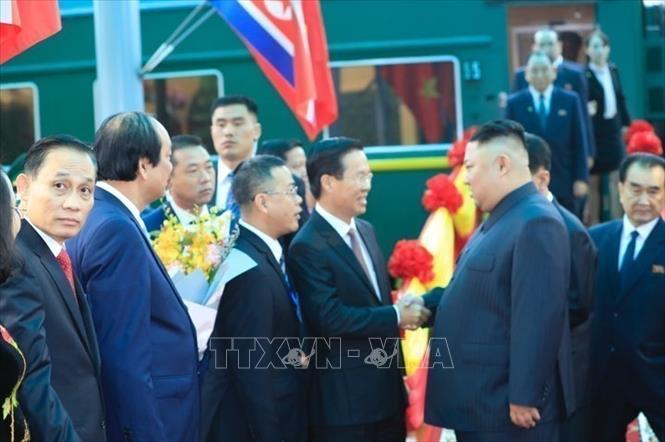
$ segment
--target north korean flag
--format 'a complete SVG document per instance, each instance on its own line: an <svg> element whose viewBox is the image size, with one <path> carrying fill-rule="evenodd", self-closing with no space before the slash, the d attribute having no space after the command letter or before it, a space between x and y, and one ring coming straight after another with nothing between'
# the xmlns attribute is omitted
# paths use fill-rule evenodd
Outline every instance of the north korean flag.
<svg viewBox="0 0 665 442"><path fill-rule="evenodd" d="M326 126L335 121L337 117L337 102L330 71L327 45L320 7L319 0L209 0L212 5L243 41L262 70L294 113L311 141Z"/></svg>

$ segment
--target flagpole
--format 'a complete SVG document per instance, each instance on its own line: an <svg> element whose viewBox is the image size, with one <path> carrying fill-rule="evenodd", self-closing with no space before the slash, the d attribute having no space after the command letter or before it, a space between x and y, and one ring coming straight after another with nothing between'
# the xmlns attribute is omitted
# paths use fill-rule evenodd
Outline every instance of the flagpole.
<svg viewBox="0 0 665 442"><path fill-rule="evenodd" d="M144 111L144 98L142 80L139 74L141 67L141 37L139 0L125 0L123 1L93 1L97 76L93 89L95 117L95 127L99 127L103 119L118 112L127 111Z"/></svg>

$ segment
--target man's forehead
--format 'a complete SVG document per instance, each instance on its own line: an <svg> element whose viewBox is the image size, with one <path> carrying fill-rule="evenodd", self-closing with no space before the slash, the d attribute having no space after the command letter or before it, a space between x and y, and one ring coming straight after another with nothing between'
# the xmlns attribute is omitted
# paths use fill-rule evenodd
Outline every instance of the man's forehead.
<svg viewBox="0 0 665 442"><path fill-rule="evenodd" d="M651 186L665 187L665 170L661 167L656 166L652 167L646 167L636 163L627 168L626 179L627 182L640 185Z"/></svg>
<svg viewBox="0 0 665 442"><path fill-rule="evenodd" d="M217 107L213 113L213 119L223 119L238 118L247 117L252 115L244 104L231 104L229 105Z"/></svg>

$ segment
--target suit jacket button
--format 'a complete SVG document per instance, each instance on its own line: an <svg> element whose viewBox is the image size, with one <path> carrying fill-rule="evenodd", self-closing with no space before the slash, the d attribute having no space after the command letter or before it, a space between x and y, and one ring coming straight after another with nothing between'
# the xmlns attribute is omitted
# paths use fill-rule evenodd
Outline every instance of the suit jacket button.
<svg viewBox="0 0 665 442"><path fill-rule="evenodd" d="M614 318L618 318L619 314L616 312L614 312L613 315Z"/></svg>
<svg viewBox="0 0 665 442"><path fill-rule="evenodd" d="M611 353L615 352L615 347L613 346L610 347L610 352L613 352Z"/></svg>

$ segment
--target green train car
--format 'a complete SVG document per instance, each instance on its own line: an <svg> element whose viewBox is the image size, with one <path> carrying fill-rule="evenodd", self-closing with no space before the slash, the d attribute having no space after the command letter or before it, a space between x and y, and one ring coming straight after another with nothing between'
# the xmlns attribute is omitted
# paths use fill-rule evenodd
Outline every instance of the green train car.
<svg viewBox="0 0 665 442"><path fill-rule="evenodd" d="M502 97L511 89L512 72L523 62L529 50L534 30L549 24L566 36L565 56L584 62L584 52L578 44L597 24L611 37L612 59L619 67L632 118L649 118L662 136L665 118L665 6L663 1L615 0L579 1L439 0L321 0L321 5L340 112L339 120L326 130L326 134L358 137L365 143L376 176L366 217L374 223L386 255L399 238L416 238L427 215L420 202L426 178L447 169L446 151L465 128L501 116ZM95 130L94 94L96 71L92 0L60 0L63 30L0 67L0 163L8 166L38 137L55 133L70 133L90 142ZM217 95L246 94L258 101L264 139L283 137L306 138L297 122L236 35L219 16L214 15L188 37L156 70L143 78L146 110L157 115L171 133L196 133L209 142L209 105ZM200 1L182 0L140 0L142 54L145 61Z"/></svg>

